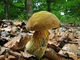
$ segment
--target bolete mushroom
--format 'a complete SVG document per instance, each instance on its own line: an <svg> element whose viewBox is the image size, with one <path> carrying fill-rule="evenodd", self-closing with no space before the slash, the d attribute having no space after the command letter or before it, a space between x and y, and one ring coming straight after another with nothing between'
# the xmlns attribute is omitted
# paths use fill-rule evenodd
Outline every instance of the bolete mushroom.
<svg viewBox="0 0 80 60"><path fill-rule="evenodd" d="M35 31L33 35L33 38L27 43L26 44L25 49L25 53L26 51L34 55L39 59L43 56L47 47L48 42L48 38L49 34L48 29L54 28L58 28L60 26L60 22L58 18L53 14L49 12L45 11L39 11L41 12L34 13L30 18L27 23L27 27L26 25L27 30Z"/></svg>

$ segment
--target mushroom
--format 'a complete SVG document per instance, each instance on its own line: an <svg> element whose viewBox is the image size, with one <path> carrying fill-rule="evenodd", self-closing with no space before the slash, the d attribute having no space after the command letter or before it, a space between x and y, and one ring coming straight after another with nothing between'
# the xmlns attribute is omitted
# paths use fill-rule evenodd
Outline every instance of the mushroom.
<svg viewBox="0 0 80 60"><path fill-rule="evenodd" d="M27 30L35 31L33 35L33 37L30 41L26 43L25 50L25 52L28 52L36 56L38 60L39 59L44 55L44 54L47 47L49 34L48 30L52 28L58 28L60 26L60 22L58 18L53 14L49 12L45 11L39 11L41 12L34 13L30 18L27 23L27 27L26 25Z"/></svg>

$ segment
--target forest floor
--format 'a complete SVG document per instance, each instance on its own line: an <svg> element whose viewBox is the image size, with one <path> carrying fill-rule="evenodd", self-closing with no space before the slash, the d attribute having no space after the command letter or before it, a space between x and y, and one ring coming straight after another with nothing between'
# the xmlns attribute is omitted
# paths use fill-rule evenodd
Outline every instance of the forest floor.
<svg viewBox="0 0 80 60"><path fill-rule="evenodd" d="M0 60L37 60L35 56L31 54L27 53L24 52L25 47L24 47L27 41L28 41L32 38L34 31L27 31L25 27L26 25L25 23L17 20L18 21L11 21L3 20L1 21L0 22ZM45 53L41 60L80 60L80 27L77 26L77 27L67 24L66 26L64 23L64 26L56 29L53 29L49 30L50 33L48 41L48 45Z"/></svg>

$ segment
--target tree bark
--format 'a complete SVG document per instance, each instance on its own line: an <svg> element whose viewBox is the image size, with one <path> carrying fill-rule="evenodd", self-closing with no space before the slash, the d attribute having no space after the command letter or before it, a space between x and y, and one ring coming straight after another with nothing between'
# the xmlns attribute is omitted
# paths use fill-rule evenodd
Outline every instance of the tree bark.
<svg viewBox="0 0 80 60"><path fill-rule="evenodd" d="M8 4L9 1L8 0L4 0L4 13L5 19L9 19L8 18L9 13L8 15L9 6L9 2Z"/></svg>
<svg viewBox="0 0 80 60"><path fill-rule="evenodd" d="M49 11L50 13L51 9L51 0L47 0L46 3L47 1L47 11Z"/></svg>
<svg viewBox="0 0 80 60"><path fill-rule="evenodd" d="M33 5L32 0L25 0L25 11L27 12L28 18L32 15L33 11Z"/></svg>

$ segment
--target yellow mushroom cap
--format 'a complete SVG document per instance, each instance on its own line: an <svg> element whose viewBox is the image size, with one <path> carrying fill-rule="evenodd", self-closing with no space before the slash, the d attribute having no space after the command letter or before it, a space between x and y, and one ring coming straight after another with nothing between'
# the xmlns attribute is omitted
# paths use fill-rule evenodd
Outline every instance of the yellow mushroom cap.
<svg viewBox="0 0 80 60"><path fill-rule="evenodd" d="M52 28L56 28L60 26L60 22L58 18L53 14L49 12L45 11L39 11L41 12L34 13L30 18L27 23L26 29L27 28L29 30L36 31L40 30L44 30Z"/></svg>

